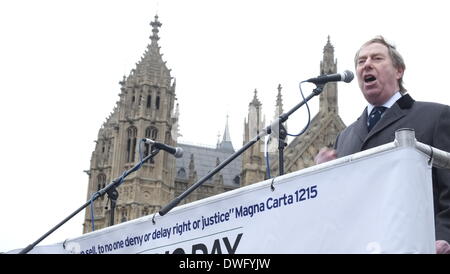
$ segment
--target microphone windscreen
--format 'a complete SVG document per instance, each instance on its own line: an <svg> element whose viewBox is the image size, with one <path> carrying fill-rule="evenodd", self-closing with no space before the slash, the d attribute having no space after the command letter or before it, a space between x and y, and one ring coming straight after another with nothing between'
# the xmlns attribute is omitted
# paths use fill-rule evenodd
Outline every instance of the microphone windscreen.
<svg viewBox="0 0 450 274"><path fill-rule="evenodd" d="M175 150L174 156L177 158L181 158L183 155L183 149L179 147L176 147Z"/></svg>
<svg viewBox="0 0 450 274"><path fill-rule="evenodd" d="M350 83L354 78L354 74L350 71L349 70L345 70L343 73L343 77L342 81L347 82L345 83Z"/></svg>

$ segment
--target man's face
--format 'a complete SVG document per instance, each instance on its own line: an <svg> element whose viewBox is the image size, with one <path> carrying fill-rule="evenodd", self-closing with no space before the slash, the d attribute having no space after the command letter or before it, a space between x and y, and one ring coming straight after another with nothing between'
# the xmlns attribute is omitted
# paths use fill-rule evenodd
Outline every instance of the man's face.
<svg viewBox="0 0 450 274"><path fill-rule="evenodd" d="M398 79L402 78L403 72L402 68L396 69L389 55L387 47L385 45L378 43L374 43L363 46L360 50L356 65L356 72L360 89L367 101L373 105L383 105L395 92L399 91Z"/></svg>

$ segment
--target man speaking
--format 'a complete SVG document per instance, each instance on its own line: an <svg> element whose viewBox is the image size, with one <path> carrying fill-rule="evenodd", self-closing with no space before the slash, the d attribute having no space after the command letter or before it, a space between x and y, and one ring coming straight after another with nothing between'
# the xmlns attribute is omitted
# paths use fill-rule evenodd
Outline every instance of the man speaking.
<svg viewBox="0 0 450 274"><path fill-rule="evenodd" d="M335 149L322 148L314 159L317 164L355 153L364 150L385 144L393 141L395 137L395 131L402 128L414 128L417 141L424 143L445 151L450 151L450 107L443 104L414 101L411 96L407 94L402 81L405 68L405 64L402 57L393 45L389 44L383 37L379 36L365 43L357 52L355 58L355 67L359 86L368 104L359 118L339 134L336 140ZM433 168L432 172L436 238L436 253L450 253L450 170Z"/></svg>

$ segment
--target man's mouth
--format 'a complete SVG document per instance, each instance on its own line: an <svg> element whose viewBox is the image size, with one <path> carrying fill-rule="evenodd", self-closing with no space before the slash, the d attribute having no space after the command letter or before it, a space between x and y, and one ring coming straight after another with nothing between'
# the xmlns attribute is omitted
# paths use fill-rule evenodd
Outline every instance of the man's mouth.
<svg viewBox="0 0 450 274"><path fill-rule="evenodd" d="M376 81L376 77L372 75L368 74L370 75L365 75L364 78L364 82L367 84L371 83L375 81Z"/></svg>

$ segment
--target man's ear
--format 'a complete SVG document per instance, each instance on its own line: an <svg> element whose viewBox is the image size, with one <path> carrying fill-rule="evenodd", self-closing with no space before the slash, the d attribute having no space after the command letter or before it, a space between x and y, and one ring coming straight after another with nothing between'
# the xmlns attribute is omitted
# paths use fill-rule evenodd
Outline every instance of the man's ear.
<svg viewBox="0 0 450 274"><path fill-rule="evenodd" d="M405 70L401 68L397 68L396 71L397 71L396 76L396 78L397 80L403 77L404 71Z"/></svg>

